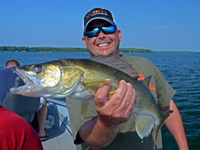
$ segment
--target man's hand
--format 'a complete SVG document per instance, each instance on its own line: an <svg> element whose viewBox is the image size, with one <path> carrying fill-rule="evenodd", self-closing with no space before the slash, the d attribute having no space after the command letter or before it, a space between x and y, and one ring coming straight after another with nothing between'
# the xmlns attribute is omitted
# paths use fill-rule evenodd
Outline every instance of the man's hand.
<svg viewBox="0 0 200 150"><path fill-rule="evenodd" d="M98 113L98 116L90 121L81 126L79 130L79 134L84 141L89 146L94 149L97 149L108 146L113 140L116 136L119 130L121 123L128 121L132 113L132 110L134 106L135 100L135 92L132 87L130 83L126 83L126 82L122 80L119 84L117 91L110 99L107 98L108 92L110 88L111 84L111 80L106 80L106 82L97 90L95 98L95 108Z"/></svg>
<svg viewBox="0 0 200 150"><path fill-rule="evenodd" d="M117 91L110 99L107 99L107 95L111 85L111 82L108 84L110 80L105 80L108 81L108 82L100 87L96 93L95 100L95 108L98 113L99 121L101 121L101 123L109 125L120 125L120 124L125 122L128 121L132 113L132 110L134 106L135 98L135 92L132 87L130 83L126 83L124 80L120 81Z"/></svg>

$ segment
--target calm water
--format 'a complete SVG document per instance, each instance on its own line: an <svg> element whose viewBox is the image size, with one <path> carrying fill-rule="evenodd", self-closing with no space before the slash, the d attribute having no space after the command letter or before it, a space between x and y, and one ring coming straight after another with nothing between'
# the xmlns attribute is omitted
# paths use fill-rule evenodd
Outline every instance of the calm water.
<svg viewBox="0 0 200 150"><path fill-rule="evenodd" d="M186 134L190 150L200 150L200 55L198 54L126 54L128 55L139 56L144 57L150 60L162 73L166 79L177 92L173 98L181 114ZM87 53L50 53L28 52L30 53L22 52L0 52L0 59L1 63L0 65L0 69L3 69L7 60L14 59L20 62L20 66L28 64L39 63L58 59L79 58L88 58L91 56ZM164 150L174 150L178 149L178 148L174 140L171 136L164 124L162 128L163 142Z"/></svg>

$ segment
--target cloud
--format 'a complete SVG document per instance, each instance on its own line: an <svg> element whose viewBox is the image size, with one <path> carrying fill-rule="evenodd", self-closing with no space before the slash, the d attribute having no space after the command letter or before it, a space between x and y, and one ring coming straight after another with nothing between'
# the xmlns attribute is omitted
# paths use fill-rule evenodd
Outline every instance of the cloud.
<svg viewBox="0 0 200 150"><path fill-rule="evenodd" d="M165 26L161 27L161 29L168 29L172 27L170 26Z"/></svg>
<svg viewBox="0 0 200 150"><path fill-rule="evenodd" d="M160 27L152 27L149 29L153 30L164 29L165 30L171 28L171 26L164 26Z"/></svg>

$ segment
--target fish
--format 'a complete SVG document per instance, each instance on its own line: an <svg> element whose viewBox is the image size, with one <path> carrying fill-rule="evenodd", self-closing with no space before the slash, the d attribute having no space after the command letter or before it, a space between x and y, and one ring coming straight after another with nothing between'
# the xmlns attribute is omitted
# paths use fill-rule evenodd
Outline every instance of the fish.
<svg viewBox="0 0 200 150"><path fill-rule="evenodd" d="M151 76L146 77L144 80L137 80L138 74L136 70L132 66L122 59L111 56L98 56L88 59L71 59L59 60L51 61L39 64L26 65L21 67L18 67L13 70L16 73L21 77L25 84L24 86L19 87L10 89L11 93L15 94L19 94L25 96L35 97L58 98L64 98L68 97L75 98L81 100L81 115L83 119L86 115L90 102L94 100L96 90L104 83L106 82L105 79L111 79L111 86L109 92L107 96L108 98L115 94L117 90L118 85L121 80L124 80L128 83L130 83L136 92L135 104L133 109L133 113L135 117L135 123L136 131L138 135L141 139L148 136L154 128L154 140L156 141L157 136L159 130L162 126L167 117L174 111L168 110L161 112L149 88L149 84L151 79Z"/></svg>

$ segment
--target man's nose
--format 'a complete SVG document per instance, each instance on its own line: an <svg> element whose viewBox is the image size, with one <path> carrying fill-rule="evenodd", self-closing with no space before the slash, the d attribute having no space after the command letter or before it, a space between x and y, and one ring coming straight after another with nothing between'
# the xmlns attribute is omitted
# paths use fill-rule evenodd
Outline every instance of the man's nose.
<svg viewBox="0 0 200 150"><path fill-rule="evenodd" d="M105 38L105 33L101 32L103 31L101 29L98 36L98 38Z"/></svg>

